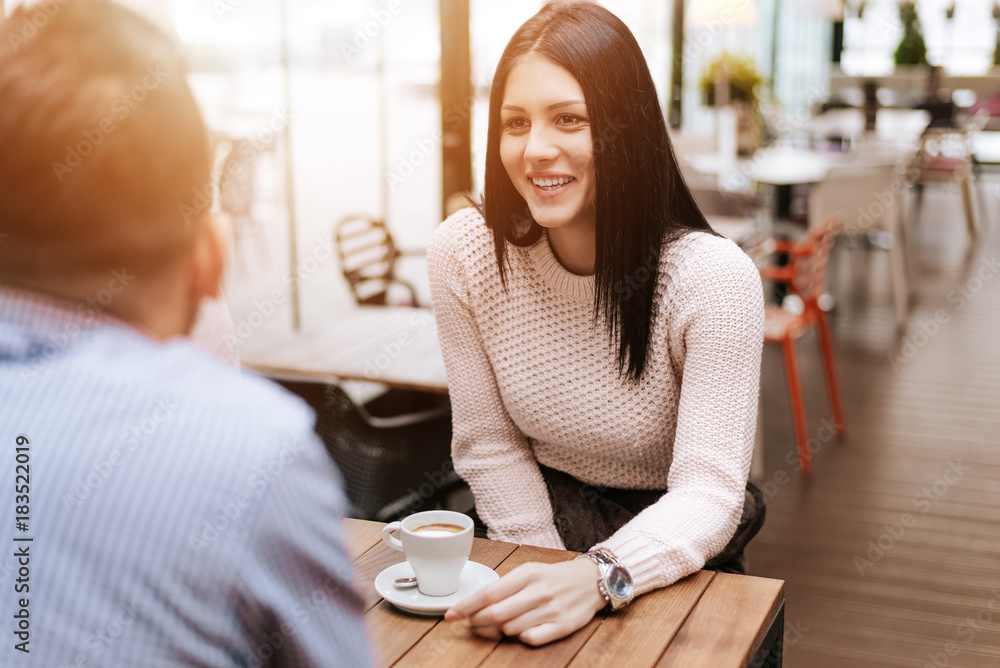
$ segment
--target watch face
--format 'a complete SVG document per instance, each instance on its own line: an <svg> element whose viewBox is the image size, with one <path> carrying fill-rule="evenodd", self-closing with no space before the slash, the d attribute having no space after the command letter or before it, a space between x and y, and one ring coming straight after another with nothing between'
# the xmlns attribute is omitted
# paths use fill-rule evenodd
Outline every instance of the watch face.
<svg viewBox="0 0 1000 668"><path fill-rule="evenodd" d="M626 598L632 594L633 586L633 582L631 577L627 570L619 566L614 566L608 574L607 581L607 586L610 594L618 598Z"/></svg>

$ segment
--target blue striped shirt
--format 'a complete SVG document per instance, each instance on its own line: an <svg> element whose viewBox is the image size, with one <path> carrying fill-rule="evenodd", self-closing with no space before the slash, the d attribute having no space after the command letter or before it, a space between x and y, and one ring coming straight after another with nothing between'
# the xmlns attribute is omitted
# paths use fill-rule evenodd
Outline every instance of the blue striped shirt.
<svg viewBox="0 0 1000 668"><path fill-rule="evenodd" d="M314 416L302 402L263 379L226 366L181 339L159 344L117 319L100 313L98 304L75 305L0 286L0 528L0 666L43 668L111 666L370 666L362 600L351 586L352 571L340 524L346 508L335 466L312 431Z"/></svg>

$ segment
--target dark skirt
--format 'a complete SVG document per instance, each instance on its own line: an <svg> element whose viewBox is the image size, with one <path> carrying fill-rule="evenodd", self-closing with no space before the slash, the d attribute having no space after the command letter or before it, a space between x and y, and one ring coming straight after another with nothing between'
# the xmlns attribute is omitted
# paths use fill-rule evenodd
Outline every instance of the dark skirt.
<svg viewBox="0 0 1000 668"><path fill-rule="evenodd" d="M644 509L657 501L665 494L667 490L637 490L600 487L580 482L568 474L545 466L538 465L546 484L553 512L555 526L567 550L582 552L607 539ZM756 485L747 481L745 499L740 522L733 537L722 551L704 565L704 569L743 574L747 573L743 552L745 547L763 525L766 509L764 497ZM477 526L477 535L485 537L485 527L473 510L472 514Z"/></svg>

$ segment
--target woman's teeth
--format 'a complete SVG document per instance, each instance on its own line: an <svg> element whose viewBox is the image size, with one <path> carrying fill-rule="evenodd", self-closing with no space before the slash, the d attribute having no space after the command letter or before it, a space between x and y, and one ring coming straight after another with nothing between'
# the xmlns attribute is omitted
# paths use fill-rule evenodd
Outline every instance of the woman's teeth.
<svg viewBox="0 0 1000 668"><path fill-rule="evenodd" d="M563 177L556 179L544 179L532 178L532 183L536 186L545 189L554 189L567 184L575 179L572 177Z"/></svg>

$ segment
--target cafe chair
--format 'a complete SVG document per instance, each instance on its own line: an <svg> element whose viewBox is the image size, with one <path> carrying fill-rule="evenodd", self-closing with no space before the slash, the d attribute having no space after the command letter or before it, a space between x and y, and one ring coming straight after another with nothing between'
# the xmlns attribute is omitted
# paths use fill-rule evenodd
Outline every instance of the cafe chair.
<svg viewBox="0 0 1000 668"><path fill-rule="evenodd" d="M751 253L757 263L762 278L784 285L793 298L785 297L785 304L797 303L797 308L791 311L776 304L765 304L765 342L782 345L798 450L802 471L808 473L811 469L811 464L803 399L796 350L796 340L815 326L818 330L829 396L833 412L835 426L838 436L844 435L844 421L836 374L830 330L825 314L819 303L824 290L825 274L831 249L842 224L838 218L832 218L810 230L804 238L798 241L767 239L756 246ZM777 253L787 255L787 264L776 266L769 261Z"/></svg>
<svg viewBox="0 0 1000 668"><path fill-rule="evenodd" d="M876 113L875 138L881 141L893 143L902 146L912 147L926 130L931 122L931 114L923 109L881 108Z"/></svg>
<svg viewBox="0 0 1000 668"><path fill-rule="evenodd" d="M835 107L827 110L811 118L805 122L804 129L809 138L810 145L814 148L826 150L833 149L839 151L849 150L859 142L865 133L865 117L862 109L851 107Z"/></svg>
<svg viewBox="0 0 1000 668"><path fill-rule="evenodd" d="M257 161L263 151L273 151L273 143L263 146L239 139L225 141L222 145L229 146L218 172L218 193L220 210L230 220L235 263L241 274L246 274L246 261L243 254L243 246L246 239L252 237L255 241L258 257L266 264L270 263L265 231L262 221L255 213L255 208L261 196L257 185L258 174Z"/></svg>
<svg viewBox="0 0 1000 668"><path fill-rule="evenodd" d="M355 402L340 385L317 382L280 380L279 384L304 399L316 411L317 419L315 429L343 476L344 488L352 508L350 516L361 519L390 521L421 510L429 510L446 503L449 495L464 485L454 470L451 459L451 415L450 404L446 395L406 390L390 390L365 403Z"/></svg>
<svg viewBox="0 0 1000 668"><path fill-rule="evenodd" d="M334 232L334 242L338 251L341 269L356 302L360 305L394 305L419 306L416 290L412 284L395 276L398 259L405 255L418 255L423 253L402 251L396 246L392 235L383 221L361 216L349 216L338 222Z"/></svg>
<svg viewBox="0 0 1000 668"><path fill-rule="evenodd" d="M869 157L862 155L853 162L832 165L825 179L814 186L809 195L809 225L816 225L835 217L843 222L839 235L850 237L852 242L861 238L867 247L884 248L888 251L895 319L898 331L904 330L909 317L912 294L910 275L911 271L906 250L906 231L903 196L906 191L905 184L897 171L894 159L888 155L877 155ZM879 243L867 243L874 238Z"/></svg>
<svg viewBox="0 0 1000 668"><path fill-rule="evenodd" d="M921 137L919 147L908 166L907 172L916 191L916 198L914 220L919 220L923 189L926 185L946 185L957 186L960 194L962 207L970 240L974 241L979 237L973 202L971 185L974 163L971 135L963 130L946 128L928 128Z"/></svg>

